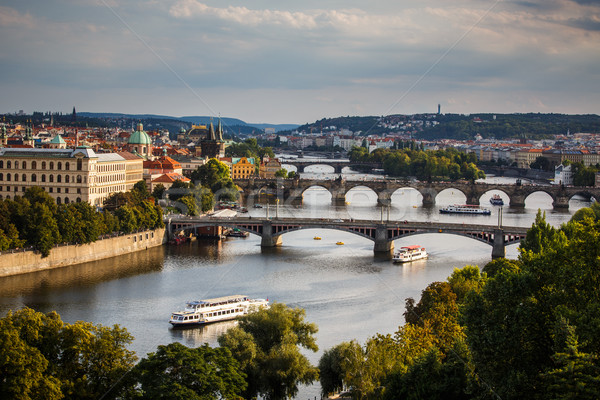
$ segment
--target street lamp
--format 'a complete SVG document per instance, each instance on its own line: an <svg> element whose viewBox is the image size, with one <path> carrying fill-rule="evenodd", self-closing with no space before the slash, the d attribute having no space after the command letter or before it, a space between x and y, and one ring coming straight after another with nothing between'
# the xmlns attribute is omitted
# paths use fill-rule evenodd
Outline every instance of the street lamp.
<svg viewBox="0 0 600 400"><path fill-rule="evenodd" d="M276 219L278 219L278 214L279 204L279 200L277 197L276 202Z"/></svg>

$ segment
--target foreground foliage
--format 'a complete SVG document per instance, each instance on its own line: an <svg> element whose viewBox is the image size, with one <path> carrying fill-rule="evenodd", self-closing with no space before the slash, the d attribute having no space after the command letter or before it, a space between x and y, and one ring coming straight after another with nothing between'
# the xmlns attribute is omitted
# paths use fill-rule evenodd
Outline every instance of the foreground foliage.
<svg viewBox="0 0 600 400"><path fill-rule="evenodd" d="M518 260L501 259L489 262L481 274L477 267L468 266L453 273L446 282L434 282L423 291L419 302L409 298L406 303L405 324L392 336L375 335L362 346L355 342L343 343L325 352L319 363L322 389L326 393L339 390L343 386L352 387L352 398L361 399L489 399L537 399L600 398L600 291L600 207L596 202L591 208L579 210L569 222L558 229L547 224L541 212L522 243Z"/></svg>
<svg viewBox="0 0 600 400"><path fill-rule="evenodd" d="M14 313L10 312L0 320L0 398L7 399L96 399L102 396L106 399L114 399L124 395L127 389L119 383L121 378L133 365L136 359L135 354L125 348L134 339L126 330L116 325L111 328L84 322L65 324L55 312L44 314L26 308Z"/></svg>

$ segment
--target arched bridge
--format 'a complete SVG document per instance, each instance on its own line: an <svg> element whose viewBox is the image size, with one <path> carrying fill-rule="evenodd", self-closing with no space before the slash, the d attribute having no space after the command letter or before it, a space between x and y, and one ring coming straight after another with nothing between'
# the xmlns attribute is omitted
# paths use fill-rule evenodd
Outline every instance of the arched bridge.
<svg viewBox="0 0 600 400"><path fill-rule="evenodd" d="M557 185L552 186L475 183L463 181L453 182L425 182L410 180L395 180L385 179L364 181L340 179L330 180L300 179L257 179L251 178L234 181L242 192L243 199L248 205L258 202L262 195L267 193L278 199L281 204L301 204L304 191L311 187L317 186L325 188L331 193L333 203L337 205L346 205L346 194L352 189L358 187L367 187L374 191L378 198L378 205L391 205L391 197L396 190L410 188L417 190L423 196L423 205L433 205L438 194L444 190L450 189L460 191L466 196L468 204L478 204L481 197L488 191L495 190L505 193L509 197L511 207L525 207L525 199L534 192L545 192L552 198L554 208L568 208L570 199L574 196L578 195L588 198L600 199L600 187L565 187Z"/></svg>
<svg viewBox="0 0 600 400"><path fill-rule="evenodd" d="M183 231L191 233L196 233L196 228L210 226L219 226L239 229L261 237L261 247L273 247L281 244L283 234L302 229L333 229L352 233L366 238L374 242L374 251L378 253L383 252L388 253L392 251L394 247L393 241L406 236L427 233L444 233L464 236L492 245L492 258L504 257L506 245L517 243L526 236L528 228L518 227L501 227L486 225L465 224L430 222L387 222L360 220L324 219L286 218L266 219L242 217L221 218L204 216L202 217L189 217L171 218L167 220L167 228L170 235Z"/></svg>
<svg viewBox="0 0 600 400"><path fill-rule="evenodd" d="M285 165L292 165L296 167L298 173L305 172L305 168L310 166L319 165L325 165L333 167L335 173L342 173L342 170L346 167L352 168L354 166L369 167L367 168L373 169L382 168L382 163L376 162L351 162L348 160L302 160L301 161L293 159L281 159L281 163Z"/></svg>

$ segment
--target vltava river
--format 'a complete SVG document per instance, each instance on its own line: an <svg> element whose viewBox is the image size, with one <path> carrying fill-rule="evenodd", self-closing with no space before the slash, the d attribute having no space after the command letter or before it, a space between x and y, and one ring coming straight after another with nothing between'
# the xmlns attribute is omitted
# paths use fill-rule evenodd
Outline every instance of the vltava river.
<svg viewBox="0 0 600 400"><path fill-rule="evenodd" d="M136 337L132 347L140 357L156 350L157 345L178 341L190 346L197 346L205 342L216 345L216 338L235 322L231 322L184 330L171 329L168 320L171 312L181 308L186 300L208 298L234 294L262 297L306 310L306 319L317 324L319 352L307 354L315 365L325 349L354 338L361 343L376 333L393 333L402 324L405 299L411 297L418 299L422 290L432 282L445 280L454 269L470 264L482 267L491 259L491 247L471 239L447 234L430 234L414 236L396 241L395 247L416 243L427 248L431 258L402 266L392 264L390 260L373 257L373 242L349 233L331 230L325 231L305 230L284 234L282 248L261 249L259 237L233 238L221 241L201 241L178 246L166 246L112 259L13 277L0 278L0 314L27 306L42 312L57 311L65 322L72 323L79 320L106 325L120 324ZM376 195L369 190L355 189L347 195L347 207L331 207L329 192L316 188L306 193L302 207L282 205L277 209L269 207L270 216L329 218L381 219L383 214L376 206ZM439 214L439 207L466 201L462 194L450 190L440 193L433 208L422 208L419 194L411 190L395 193L389 213L389 220L418 220L462 222L466 217ZM503 224L508 225L530 226L539 207L546 211L548 221L555 226L567 221L574 212L589 203L572 200L568 211L554 212L548 195L540 193L528 197L525 209L503 208ZM492 216L470 216L468 221L493 224L498 222L498 207L489 206L490 193L480 202L493 210ZM312 398L320 393L316 385L302 390L298 398ZM507 257L517 258L517 248L515 244L507 248ZM251 216L265 216L267 209L250 209ZM317 241L312 238L317 235L323 239ZM387 209L382 218L388 219Z"/></svg>

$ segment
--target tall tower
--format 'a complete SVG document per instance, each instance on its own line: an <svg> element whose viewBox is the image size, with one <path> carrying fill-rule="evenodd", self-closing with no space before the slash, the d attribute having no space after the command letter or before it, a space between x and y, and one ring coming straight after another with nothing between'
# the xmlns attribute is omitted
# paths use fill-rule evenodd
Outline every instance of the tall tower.
<svg viewBox="0 0 600 400"><path fill-rule="evenodd" d="M75 122L76 122L76 110L74 105L72 113L72 121Z"/></svg>
<svg viewBox="0 0 600 400"><path fill-rule="evenodd" d="M441 114L441 106L442 105L438 104L438 109L437 113L438 115Z"/></svg>

